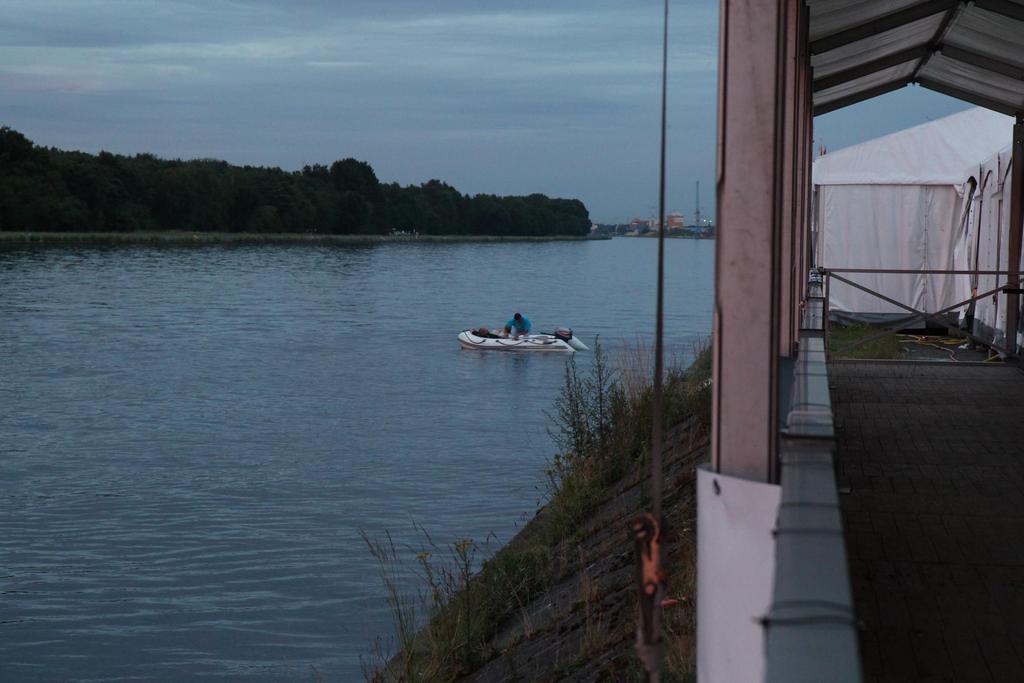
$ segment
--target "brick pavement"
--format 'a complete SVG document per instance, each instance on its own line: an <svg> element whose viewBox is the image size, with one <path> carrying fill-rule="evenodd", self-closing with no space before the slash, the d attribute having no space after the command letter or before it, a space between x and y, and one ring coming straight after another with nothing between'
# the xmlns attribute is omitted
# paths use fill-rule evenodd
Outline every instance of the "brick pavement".
<svg viewBox="0 0 1024 683"><path fill-rule="evenodd" d="M860 643L865 680L890 683L906 681L1024 681L1024 374L1004 365L932 364L859 361L830 363L830 379L837 430L837 471L856 611L861 624Z"/></svg>

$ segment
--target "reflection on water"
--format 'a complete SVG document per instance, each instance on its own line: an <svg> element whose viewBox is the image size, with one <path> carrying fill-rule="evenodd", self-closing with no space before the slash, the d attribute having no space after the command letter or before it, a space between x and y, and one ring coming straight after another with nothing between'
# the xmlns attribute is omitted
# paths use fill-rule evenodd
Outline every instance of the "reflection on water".
<svg viewBox="0 0 1024 683"><path fill-rule="evenodd" d="M318 673L328 680L356 680L373 636L391 632L380 580L357 532L390 529L400 547L417 543L413 522L423 524L438 542L461 536L507 540L542 497L542 468L552 449L545 416L561 386L564 356L528 356L459 351L454 335L469 326L497 326L519 309L540 329L569 325L590 346L597 334L608 348L653 332L655 241L619 239L612 242L301 247L22 249L0 251L0 452L0 592L0 680L308 679ZM710 326L712 243L668 241L667 332L669 345L685 354Z"/></svg>

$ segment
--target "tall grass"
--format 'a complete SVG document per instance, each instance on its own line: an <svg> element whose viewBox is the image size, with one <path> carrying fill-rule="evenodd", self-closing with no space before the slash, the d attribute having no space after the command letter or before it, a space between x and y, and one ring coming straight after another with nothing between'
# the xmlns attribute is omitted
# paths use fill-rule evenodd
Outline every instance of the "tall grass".
<svg viewBox="0 0 1024 683"><path fill-rule="evenodd" d="M364 541L377 561L395 628L396 643L377 641L369 663L364 665L364 673L368 681L449 681L464 676L493 655L489 641L502 621L518 610L522 613L521 624L525 635L531 630L525 607L552 582L553 552L545 546L531 543L515 549L507 548L491 557L475 574L479 554L486 549L471 539L460 539L443 546L436 545L421 527L424 545L415 555L411 589L408 575L404 584L399 577L406 573L408 564L395 548L388 533L382 540L363 535Z"/></svg>
<svg viewBox="0 0 1024 683"><path fill-rule="evenodd" d="M622 349L615 367L611 366L600 342L595 347L593 362L588 375L581 375L573 358L566 365L564 383L554 410L551 414L552 425L549 431L558 449L547 472L551 505L567 526L573 526L592 506L591 495L600 493L645 459L649 452L653 411L652 355L647 347L639 343ZM676 359L668 363L663 380L662 412L665 428L692 419L697 430L706 428L710 421L711 387L711 347L704 342L693 349L693 360L687 367Z"/></svg>
<svg viewBox="0 0 1024 683"><path fill-rule="evenodd" d="M640 344L623 351L614 367L600 343L596 344L589 372L581 373L573 356L566 364L562 389L550 415L550 432L558 449L547 469L548 503L516 538L484 563L479 572L472 571L484 549L468 538L438 547L424 531L424 547L415 554L415 591L402 582L402 561L389 536L377 541L363 534L369 550L377 560L394 622L397 641L389 654L379 643L376 666L366 671L370 681L450 681L463 676L495 654L493 639L499 628L511 621L519 623L521 637L530 637L534 629L526 607L567 574L580 570L575 544L587 535L587 523L598 505L615 495L620 480L637 471L649 450L653 393L650 376L644 377L650 355ZM694 349L694 360L687 368L677 362L669 363L664 380L663 415L668 426L690 419L695 430L706 427L710 419L710 350L706 344ZM587 615L585 647L594 650L603 642L601 615ZM587 592L593 577L585 576L582 585Z"/></svg>

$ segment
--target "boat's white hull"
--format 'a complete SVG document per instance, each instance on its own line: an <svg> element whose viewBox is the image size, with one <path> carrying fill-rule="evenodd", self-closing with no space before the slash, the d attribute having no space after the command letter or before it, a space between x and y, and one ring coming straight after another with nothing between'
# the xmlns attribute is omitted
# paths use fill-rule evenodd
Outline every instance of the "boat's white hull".
<svg viewBox="0 0 1024 683"><path fill-rule="evenodd" d="M458 341L461 347L467 349L524 352L574 352L578 350L587 350L586 346L573 337L566 338L545 334L535 334L517 338L501 338L483 337L475 334L470 330L465 330L458 335Z"/></svg>

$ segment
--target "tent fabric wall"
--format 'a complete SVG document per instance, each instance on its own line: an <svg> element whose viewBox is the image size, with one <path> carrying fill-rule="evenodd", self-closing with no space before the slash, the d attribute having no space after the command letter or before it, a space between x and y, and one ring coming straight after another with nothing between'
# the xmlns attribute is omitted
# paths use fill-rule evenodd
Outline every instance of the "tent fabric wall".
<svg viewBox="0 0 1024 683"><path fill-rule="evenodd" d="M959 234L961 199L955 187L932 185L845 185L821 187L819 197L824 229L822 235L823 254L820 262L824 267L878 269L933 269L952 268ZM852 273L842 276L919 310L934 311L968 296L969 284L966 280L958 283L954 277L919 274L884 274ZM870 294L834 280L830 285L830 306L832 310L852 314L881 314L904 317L907 311Z"/></svg>
<svg viewBox="0 0 1024 683"><path fill-rule="evenodd" d="M1009 263L1007 247L1009 238L1010 182L1012 177L1011 160L1011 149L1007 147L973 169L972 174L977 180L978 189L971 203L968 229L964 237L967 267L982 270L1007 270ZM999 293L979 300L973 309L972 333L985 340L1005 347L1006 297ZM977 279L977 291L981 293L1006 283L1006 276L980 275Z"/></svg>
<svg viewBox="0 0 1024 683"><path fill-rule="evenodd" d="M943 270L968 269L964 216L975 204L966 205L970 195L965 181L981 163L1006 146L1012 135L1012 118L979 107L819 157L813 164L813 179L816 202L814 240L815 265L826 268ZM969 276L909 274L843 274L847 278L918 310L935 312L971 296ZM877 297L833 280L830 286L830 309L841 317L865 320L904 318L908 312Z"/></svg>

